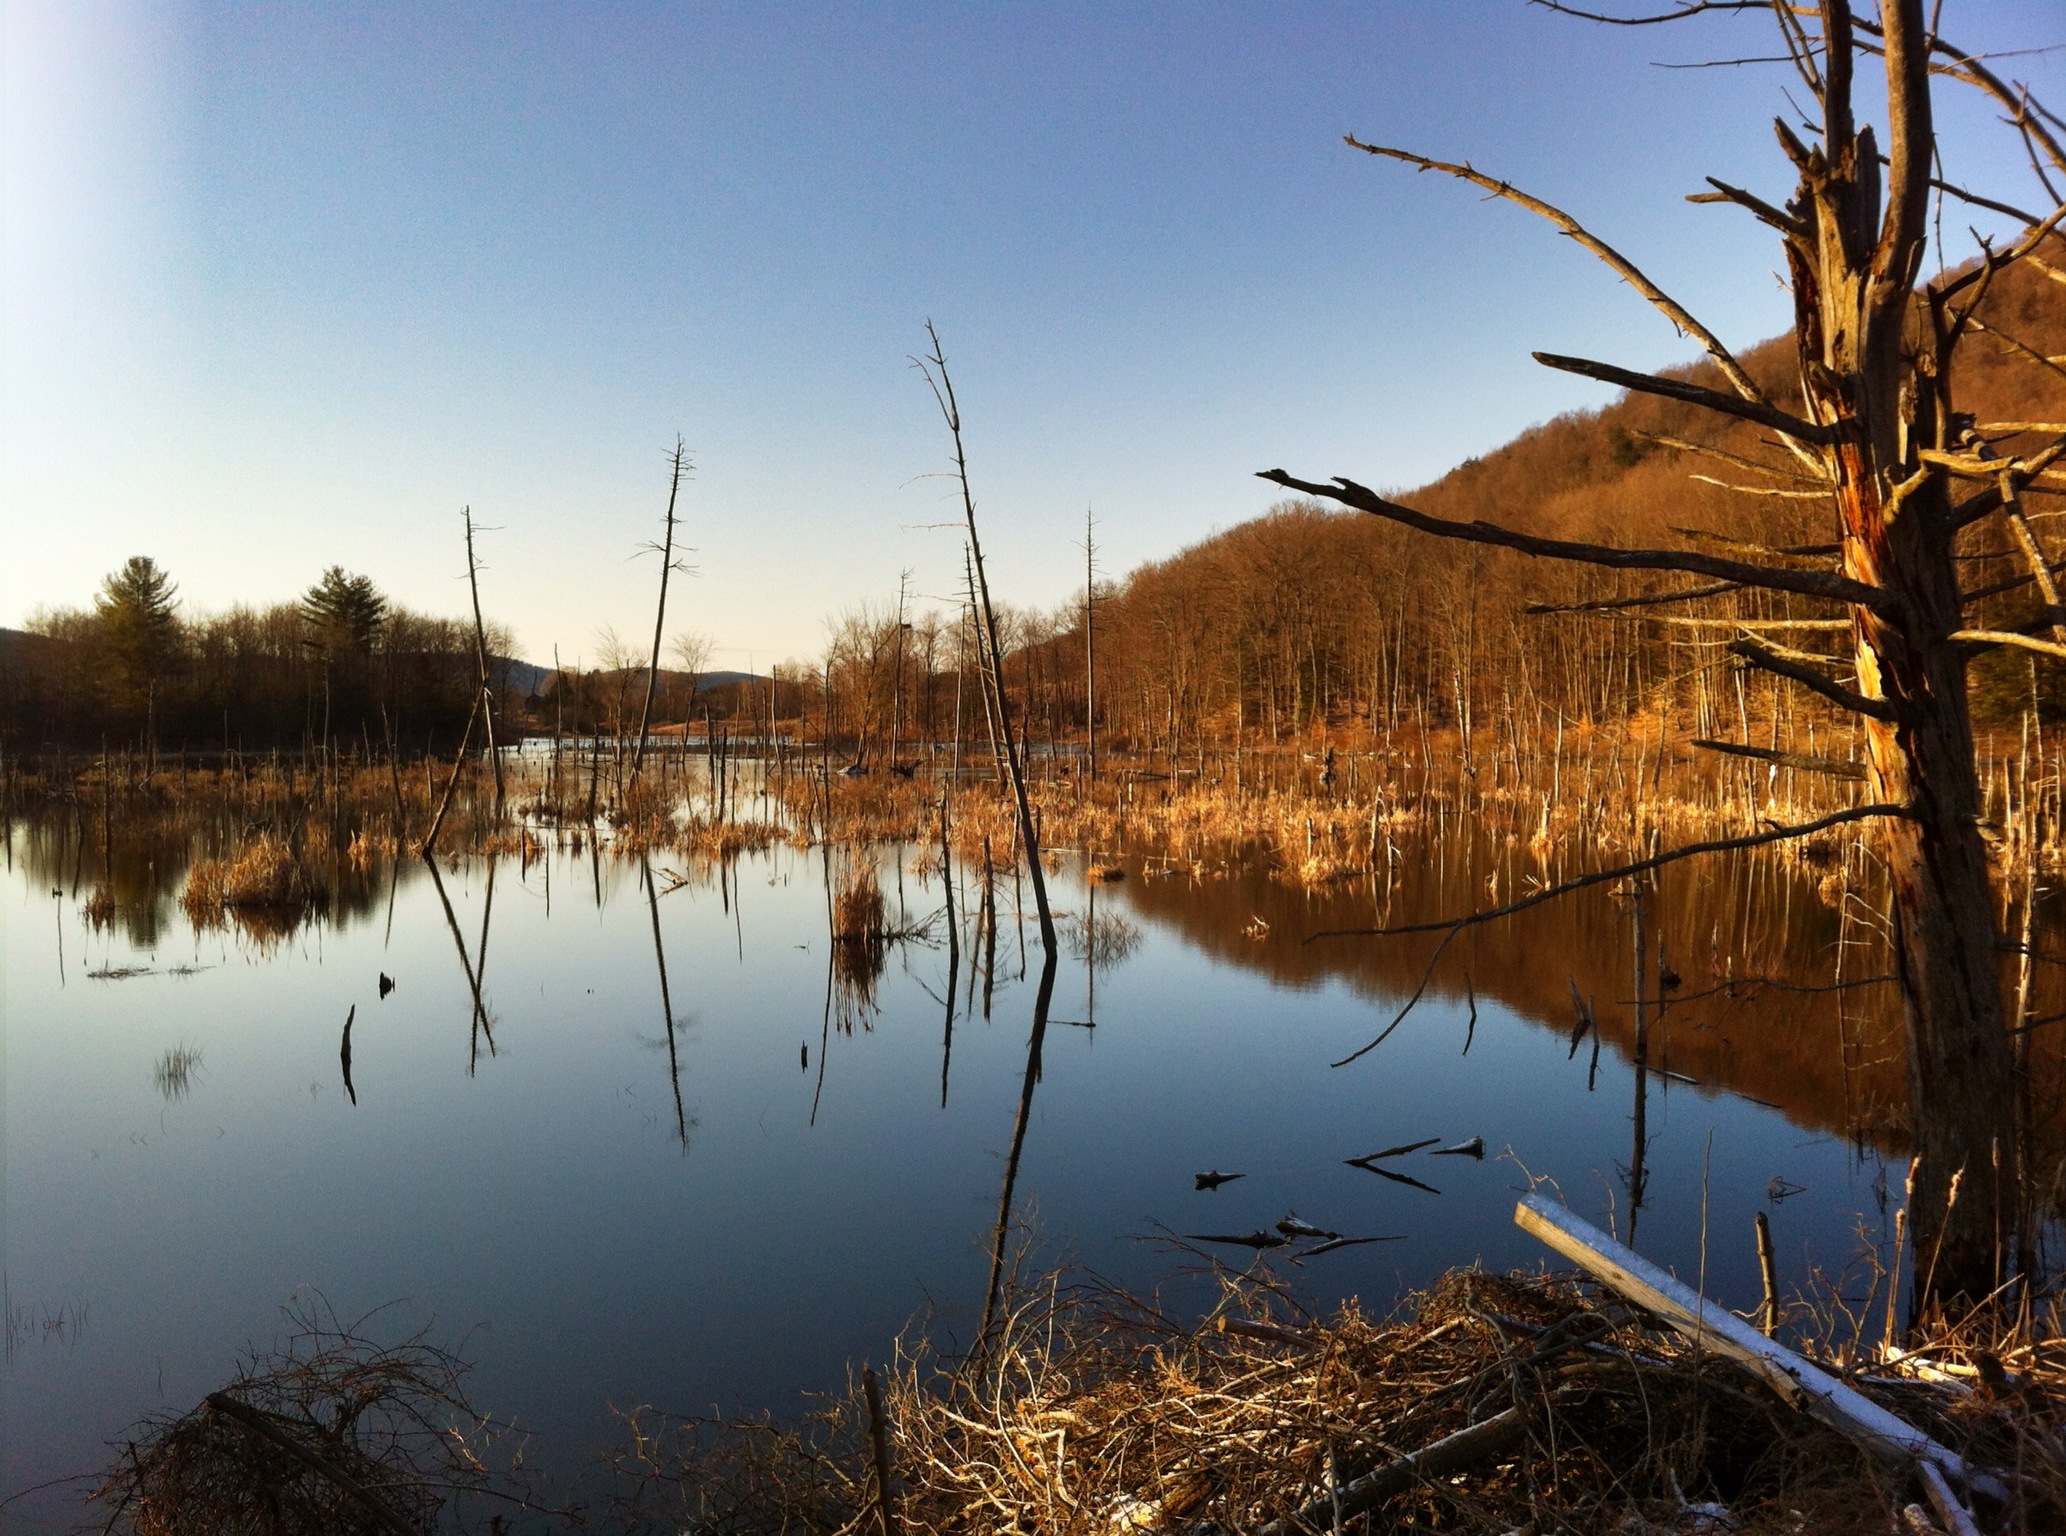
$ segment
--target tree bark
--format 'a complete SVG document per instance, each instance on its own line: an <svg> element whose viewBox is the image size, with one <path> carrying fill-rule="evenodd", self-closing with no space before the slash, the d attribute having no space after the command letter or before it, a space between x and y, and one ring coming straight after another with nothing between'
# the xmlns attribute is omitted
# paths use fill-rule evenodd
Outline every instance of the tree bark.
<svg viewBox="0 0 2066 1536"><path fill-rule="evenodd" d="M1823 7L1829 62L1825 94L1826 149L1797 154L1802 189L1788 211L1805 226L1787 241L1796 306L1796 336L1808 409L1836 438L1823 452L1842 526L1842 573L1888 594L1893 602L1852 608L1859 692L1889 707L1864 721L1875 798L1911 808L1885 829L1896 961L1904 1005L1916 1156L1910 1216L1916 1239L1919 1299L1987 1296L2016 1265L2017 1195L2013 1062L2004 1028L1990 868L1980 829L1980 801L1963 645L1949 638L1962 627L1950 485L1943 474L1921 472L1915 452L1944 438L1949 358L1906 345L1921 257L1933 126L1927 79L1927 35L1921 0L1901 0L1884 11L1890 135L1888 209L1882 220L1878 153L1871 130L1850 125L1850 11L1840 0Z"/></svg>

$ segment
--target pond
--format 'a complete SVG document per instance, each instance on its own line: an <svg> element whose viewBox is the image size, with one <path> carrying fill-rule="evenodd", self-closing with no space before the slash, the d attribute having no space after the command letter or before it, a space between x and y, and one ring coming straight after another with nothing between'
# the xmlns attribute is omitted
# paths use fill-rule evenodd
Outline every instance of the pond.
<svg viewBox="0 0 2066 1536"><path fill-rule="evenodd" d="M796 1413L917 1320L950 1345L978 1328L1023 1092L1040 955L1029 890L956 866L952 947L937 852L776 848L717 865L617 858L593 848L349 870L318 919L280 931L195 927L176 905L187 854L175 843L118 855L111 880L61 826L16 823L6 845L0 1239L8 1328L0 1391L0 1496L105 1464L108 1443L146 1412L185 1410L282 1331L282 1306L311 1298L391 1339L425 1327L475 1360L474 1400L534 1434L532 1459L569 1472L616 1443L615 1409ZM1276 1266L1311 1305L1384 1311L1451 1265L1539 1266L1549 1255L1511 1224L1516 1192L1547 1178L1582 1215L1628 1235L1638 1112L1644 1128L1637 1248L1741 1309L1760 1297L1752 1217L1767 1213L1789 1284L1886 1250L1903 1183L1901 1034L1887 986L1791 992L1885 968L1819 870L1766 857L1667 870L1644 942L1653 987L1660 943L1673 1004L1649 1029L1645 1070L1633 1066L1634 903L1604 887L1460 935L1428 973L1435 939L1308 938L1312 933L1463 912L1546 877L1525 847L1455 829L1400 846L1387 874L1305 890L1257 870L1205 878L1134 859L1114 881L1063 855L1050 881L1064 944L1027 1110L1008 1223L1039 1265L1069 1262L1178 1301L1201 1294L1200 1251L1245 1266L1249 1249L1169 1241L1264 1231L1286 1215L1368 1242ZM880 883L894 935L876 957L833 956L831 896L866 865ZM52 1529L77 1517L77 1485L17 1501L8 1529ZM1380 1046L1337 1069L1390 1022L1427 973L1427 995ZM1377 1163L1391 1178L1345 1161L1429 1138L1433 1144ZM1201 1192L1201 1171L1243 1176ZM1487 1155L1441 1154L1479 1137Z"/></svg>

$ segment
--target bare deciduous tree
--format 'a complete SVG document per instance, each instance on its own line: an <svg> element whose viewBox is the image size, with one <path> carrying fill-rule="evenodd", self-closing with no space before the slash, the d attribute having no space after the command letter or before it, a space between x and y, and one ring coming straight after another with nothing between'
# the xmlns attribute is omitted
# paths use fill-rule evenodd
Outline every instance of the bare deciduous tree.
<svg viewBox="0 0 2066 1536"><path fill-rule="evenodd" d="M2018 511L2024 489L2059 476L2066 435L2036 423L1977 423L1955 395L1957 351L1983 331L1974 311L2001 271L2038 256L2066 214L2054 178L2066 178L2058 118L1933 30L1921 0L1891 0L1868 18L1841 1L1772 7L1787 55L1820 109L1819 143L1808 144L1783 120L1776 129L1797 181L1784 206L1716 180L1701 198L1745 209L1781 235L1795 302L1800 398L1796 408L1769 394L1716 336L1618 252L1561 210L1471 167L1349 138L1353 148L1460 178L1539 214L1590 250L1704 348L1726 388L1538 352L1545 365L1754 423L1775 435L1806 482L1835 508L1835 548L1803 559L1742 558L1776 551L1628 547L1531 536L1494 523L1433 517L1344 478L1317 484L1274 469L1262 477L1431 535L1610 569L1672 572L1808 600L1849 615L1851 677L1831 676L1822 658L1744 632L1731 647L1743 662L1806 688L1862 719L1891 880L1892 925L1906 1017L1917 1156L1912 1209L1920 1292L1929 1297L1988 1297L2014 1269L2023 1208L2012 1116L2018 1090L2004 1022L1990 868L1982 831L1966 668L1979 649L2007 645L2066 657L2066 644L2031 633L1974 628L1960 577L1961 536L1989 519L2008 518L2029 553L2032 581L2049 588L2048 562ZM1979 90L2005 112L2053 209L2040 214L1965 192L1935 174L1934 82L1942 78ZM1920 287L1932 194L1962 198L2020 222L2016 237ZM1862 60L1885 71L1887 144L1857 115L1855 70ZM1590 17L1635 25L1751 6L1705 3L1651 18ZM2045 629L2066 619L2046 589ZM2028 348L2031 366L2058 370L2058 362Z"/></svg>

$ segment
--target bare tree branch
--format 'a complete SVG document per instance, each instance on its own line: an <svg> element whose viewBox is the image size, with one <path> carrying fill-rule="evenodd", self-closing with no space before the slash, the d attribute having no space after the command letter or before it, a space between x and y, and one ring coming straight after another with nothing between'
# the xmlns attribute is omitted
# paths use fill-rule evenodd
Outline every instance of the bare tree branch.
<svg viewBox="0 0 2066 1536"><path fill-rule="evenodd" d="M1926 29L1919 9L1891 3L1881 8L1887 79L1890 166L1884 222L1870 264L1866 305L1871 327L1900 326L1910 304L1924 251L1935 134L1929 79L1930 50L1934 40ZM1832 26L1831 53L1848 50L1848 38L1835 34L1837 18L1847 31L1850 11L1847 1L1824 11Z"/></svg>
<svg viewBox="0 0 2066 1536"><path fill-rule="evenodd" d="M1581 876L1503 906L1472 913L1453 919L1387 927L1322 931L1311 935L1309 940L1343 937L1393 936L1435 932L1449 932L1501 919L1591 886L1622 879L1692 857L1751 848L1807 836L1838 825L1869 819L1908 817L1912 814L1906 805L1875 803L1840 810L1807 823L1771 827L1759 833L1686 845L1621 866Z"/></svg>
<svg viewBox="0 0 2066 1536"><path fill-rule="evenodd" d="M1701 455L1753 472L1806 485L1827 485L1827 475L1809 475L1789 467L1766 464L1710 446L1665 435L1635 430L1630 435L1668 448Z"/></svg>
<svg viewBox="0 0 2066 1536"><path fill-rule="evenodd" d="M1729 582L1671 593L1649 594L1565 604L1529 603L1524 606L1524 613L1531 616L1630 609L1708 598L1742 590L1741 584Z"/></svg>
<svg viewBox="0 0 2066 1536"><path fill-rule="evenodd" d="M2041 217L2011 205L1976 194L1950 183L1933 178L1930 183L1932 188L1955 197L1968 204L1984 208L2021 220L2027 227L2042 222Z"/></svg>
<svg viewBox="0 0 2066 1536"><path fill-rule="evenodd" d="M2052 372L2066 378L2066 365L1997 328L1973 318L1968 322L1972 328L1996 337L2007 349ZM2047 430L2062 431L2066 430L2029 424L2020 429L2038 431Z"/></svg>
<svg viewBox="0 0 2066 1536"><path fill-rule="evenodd" d="M1789 235L1804 238L1809 234L1808 226L1800 219L1777 208L1754 194L1710 176L1705 179L1717 190L1713 193L1689 194L1685 201L1696 204L1728 203L1742 207L1754 214L1760 221Z"/></svg>
<svg viewBox="0 0 2066 1536"><path fill-rule="evenodd" d="M1584 10L1555 0L1531 0L1531 2L1555 13L1607 25L1630 27L1657 25L1685 20L1704 14L1770 10L1772 0L1683 0L1670 12L1624 17Z"/></svg>
<svg viewBox="0 0 2066 1536"><path fill-rule="evenodd" d="M1694 748L1764 761L1779 766L1850 780L1864 780L1869 772L1865 765L1852 761L1824 758L1758 747L1748 744L1696 738L1689 743Z"/></svg>
<svg viewBox="0 0 2066 1536"><path fill-rule="evenodd" d="M1981 630L1966 629L1955 632L1947 638L1953 642L1985 647L2006 646L2021 648L2066 660L2066 644L2009 631Z"/></svg>
<svg viewBox="0 0 2066 1536"><path fill-rule="evenodd" d="M1344 142L1371 155L1396 159L1424 171L1435 170L1469 182L1548 220L1611 268L1664 315L1683 333L1697 339L1745 400L1770 406L1765 394L1716 335L1654 283L1626 257L1594 235L1568 213L1505 182L1463 164L1443 162L1408 151L1365 143L1350 135Z"/></svg>
<svg viewBox="0 0 2066 1536"><path fill-rule="evenodd" d="M1819 425L1752 398L1737 399L1692 383L1629 370L1602 362L1537 351L1531 355L1544 366L1609 383L1628 390L1675 399L1766 426L1804 443L1827 445L1837 440L1833 428Z"/></svg>
<svg viewBox="0 0 2066 1536"><path fill-rule="evenodd" d="M1734 539L1711 531L1673 525L1671 531L1691 540L1746 553L1794 559L1832 559L1840 553L1841 546L1837 544L1771 546Z"/></svg>
<svg viewBox="0 0 2066 1536"><path fill-rule="evenodd" d="M1757 632L1766 631L1850 631L1854 627L1851 619L1750 619L1658 616L1648 621L1662 625Z"/></svg>
<svg viewBox="0 0 2066 1536"><path fill-rule="evenodd" d="M1785 657L1773 648L1746 637L1731 644L1729 650L1750 664L1804 686L1846 709L1882 721L1892 721L1896 716L1888 701L1868 698L1813 671L1810 667Z"/></svg>
<svg viewBox="0 0 2066 1536"><path fill-rule="evenodd" d="M1387 500L1365 487L1339 476L1331 486L1300 480L1280 468L1258 473L1258 477L1303 494L1332 499L1350 507L1436 536L1509 548L1528 555L1620 569L1657 569L1703 575L1748 586L1891 611L1888 595L1881 589L1836 573L1775 568L1684 551L1618 548L1529 536L1482 521L1464 522L1431 516Z"/></svg>
<svg viewBox="0 0 2066 1536"><path fill-rule="evenodd" d="M1775 487L1744 486L1702 474L1694 474L1688 477L1696 482L1708 484L1736 494L1783 499L1828 501L1833 493L1830 489L1798 490Z"/></svg>

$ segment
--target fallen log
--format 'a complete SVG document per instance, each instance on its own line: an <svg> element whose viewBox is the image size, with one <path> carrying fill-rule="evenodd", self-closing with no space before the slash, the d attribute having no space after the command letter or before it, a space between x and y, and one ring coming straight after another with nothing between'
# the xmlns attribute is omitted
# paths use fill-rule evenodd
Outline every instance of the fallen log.
<svg viewBox="0 0 2066 1536"><path fill-rule="evenodd" d="M209 1394L205 1405L233 1421L248 1433L271 1444L332 1484L363 1510L377 1525L400 1536L416 1536L415 1529L379 1495L326 1455L280 1427L272 1417L222 1390Z"/></svg>
<svg viewBox="0 0 2066 1536"><path fill-rule="evenodd" d="M1367 1510L1420 1481L1444 1478L1517 1445L1526 1433L1526 1416L1518 1405L1436 1441L1418 1451L1397 1458L1344 1485L1332 1493L1260 1528L1256 1536L1290 1536L1327 1527L1329 1522Z"/></svg>
<svg viewBox="0 0 2066 1536"><path fill-rule="evenodd" d="M2001 1501L2008 1492L1998 1477L1969 1468L1961 1456L1751 1326L1556 1203L1532 1193L1523 1197L1515 1210L1515 1223L1618 1293L1661 1318L1696 1343L1751 1370L1785 1400L1845 1435L1891 1466L1933 1468L1944 1480Z"/></svg>

